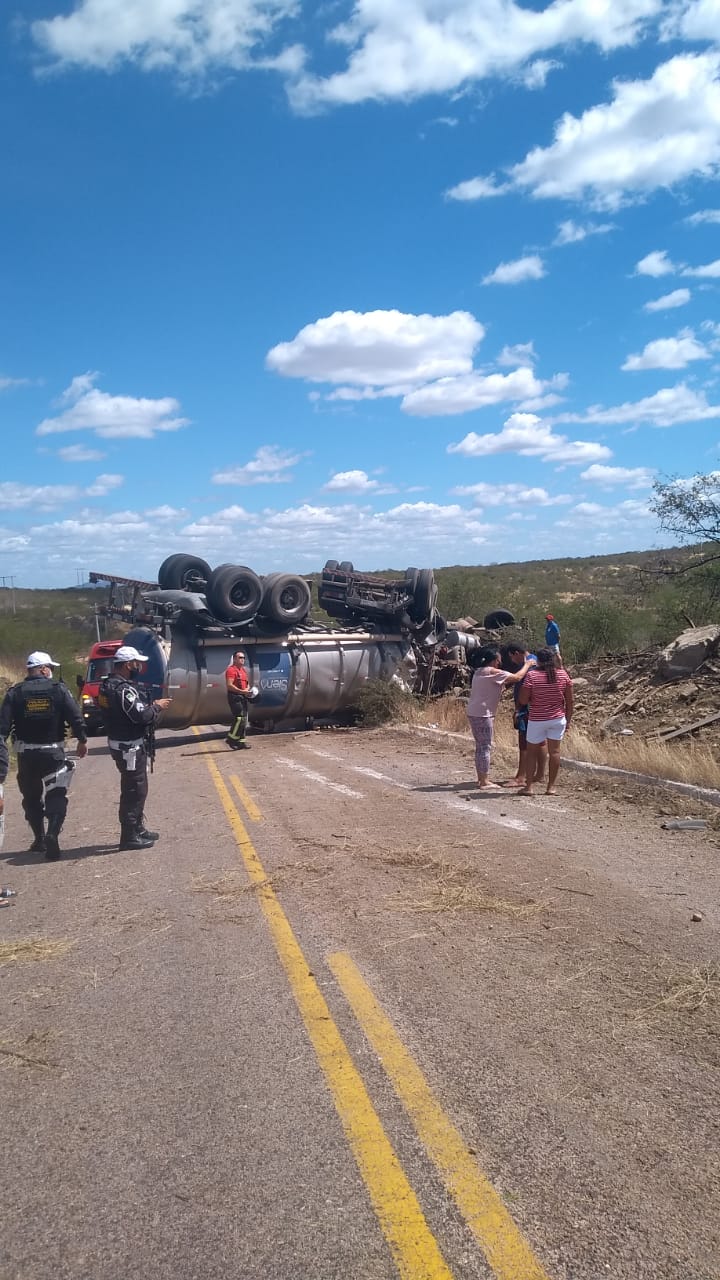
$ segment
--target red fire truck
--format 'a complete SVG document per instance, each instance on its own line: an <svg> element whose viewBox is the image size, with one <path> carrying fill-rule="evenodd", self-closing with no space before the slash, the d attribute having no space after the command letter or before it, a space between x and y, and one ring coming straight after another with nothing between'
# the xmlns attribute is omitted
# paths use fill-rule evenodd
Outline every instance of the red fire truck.
<svg viewBox="0 0 720 1280"><path fill-rule="evenodd" d="M93 644L89 652L86 672L84 677L78 677L78 686L81 708L88 735L92 736L102 731L102 714L98 703L99 683L102 678L113 671L113 657L123 641L116 639Z"/></svg>

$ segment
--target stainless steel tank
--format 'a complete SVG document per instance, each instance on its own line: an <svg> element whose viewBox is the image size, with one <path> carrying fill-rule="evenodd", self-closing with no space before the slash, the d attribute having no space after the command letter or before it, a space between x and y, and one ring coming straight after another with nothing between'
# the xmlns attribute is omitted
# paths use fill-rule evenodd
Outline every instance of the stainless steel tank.
<svg viewBox="0 0 720 1280"><path fill-rule="evenodd" d="M417 672L412 642L396 633L383 635L366 632L290 632L274 638L218 637L198 630L172 625L169 641L149 628L136 627L123 639L150 658L144 680L154 697L169 696L173 702L163 714L162 727L180 730L189 726L231 722L224 675L236 649L243 647L250 684L259 687L259 696L250 703L250 723L258 725L305 718L329 719L352 706L362 685L369 679L398 680L411 689Z"/></svg>

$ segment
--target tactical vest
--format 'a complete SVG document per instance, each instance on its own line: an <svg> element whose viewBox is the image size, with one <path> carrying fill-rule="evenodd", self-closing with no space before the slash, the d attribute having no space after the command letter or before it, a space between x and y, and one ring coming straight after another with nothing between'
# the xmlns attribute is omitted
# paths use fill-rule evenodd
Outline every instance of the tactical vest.
<svg viewBox="0 0 720 1280"><path fill-rule="evenodd" d="M125 713L122 703L123 690L132 689L144 705L149 705L131 682L116 673L103 678L99 683L98 703L102 710L103 721L108 738L119 741L135 741L144 736L146 726L137 719L132 719ZM151 721L153 717L151 715L147 718Z"/></svg>
<svg viewBox="0 0 720 1280"><path fill-rule="evenodd" d="M65 726L63 690L61 685L48 678L27 679L13 689L13 720L15 737L18 741L35 745L43 745L64 740Z"/></svg>

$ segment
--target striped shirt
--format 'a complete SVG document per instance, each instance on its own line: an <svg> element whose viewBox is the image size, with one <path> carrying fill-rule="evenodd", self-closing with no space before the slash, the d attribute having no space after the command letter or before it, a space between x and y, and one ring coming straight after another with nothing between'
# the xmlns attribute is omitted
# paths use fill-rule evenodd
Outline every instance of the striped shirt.
<svg viewBox="0 0 720 1280"><path fill-rule="evenodd" d="M565 691L572 686L572 681L565 669L561 668L556 671L556 682L548 681L546 673L537 669L530 671L523 681L523 690L529 692L529 720L534 721L545 721L564 717L566 713L565 704Z"/></svg>

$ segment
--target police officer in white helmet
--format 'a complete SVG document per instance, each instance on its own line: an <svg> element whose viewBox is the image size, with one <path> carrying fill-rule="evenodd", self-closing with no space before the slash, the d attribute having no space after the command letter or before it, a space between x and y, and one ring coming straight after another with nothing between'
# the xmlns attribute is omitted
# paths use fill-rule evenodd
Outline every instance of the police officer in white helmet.
<svg viewBox="0 0 720 1280"><path fill-rule="evenodd" d="M87 754L87 734L80 709L67 686L61 681L53 681L53 669L59 666L46 651L35 651L28 656L26 678L9 689L0 708L0 739L5 740L12 733L18 759L18 781L25 815L34 837L30 852L44 852L48 861L60 858L59 837L68 807L68 789L75 763L65 757L65 730L67 725L78 740L77 755L80 759Z"/></svg>
<svg viewBox="0 0 720 1280"><path fill-rule="evenodd" d="M114 653L114 673L101 679L98 701L102 708L110 752L121 775L119 813L121 831L119 848L124 851L150 848L160 834L148 830L145 823L144 806L148 791L146 733L157 721L172 699L162 698L151 702L138 688L136 682L148 658L132 646L123 645Z"/></svg>

